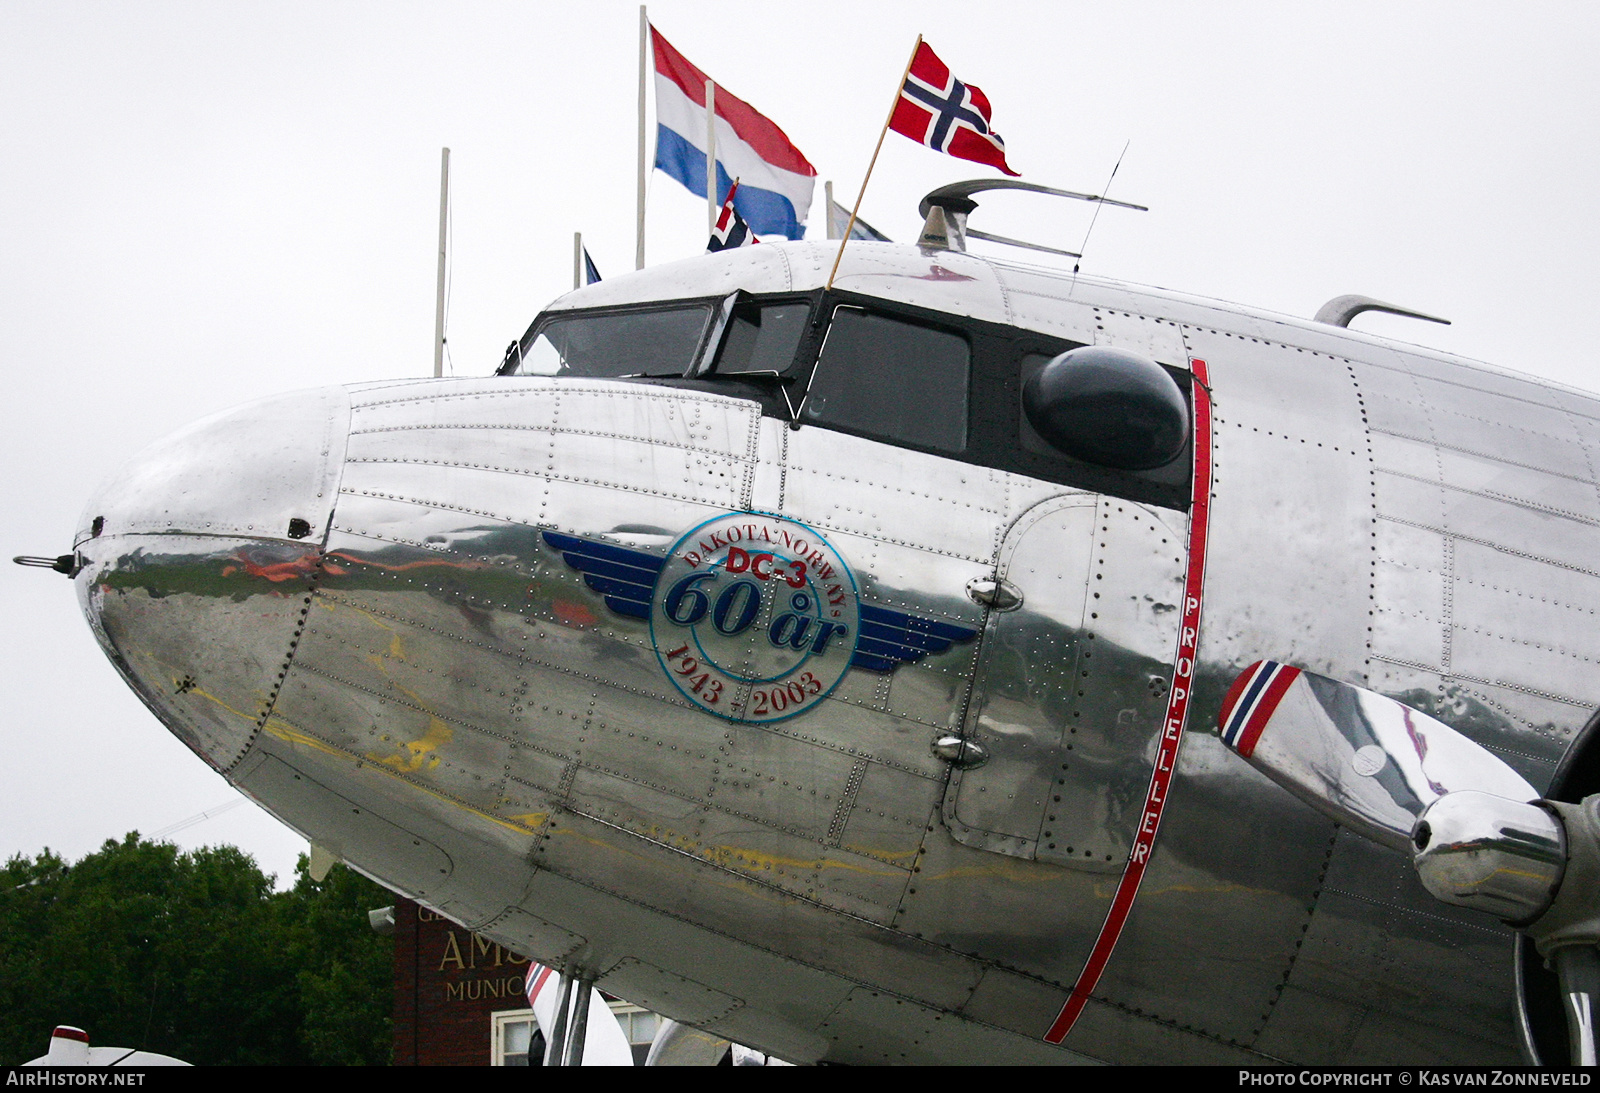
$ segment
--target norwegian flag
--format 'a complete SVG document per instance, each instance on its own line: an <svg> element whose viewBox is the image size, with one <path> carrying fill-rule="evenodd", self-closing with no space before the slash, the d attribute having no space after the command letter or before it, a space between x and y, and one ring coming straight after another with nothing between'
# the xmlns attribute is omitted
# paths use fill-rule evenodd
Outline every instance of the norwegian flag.
<svg viewBox="0 0 1600 1093"><path fill-rule="evenodd" d="M893 130L940 152L992 166L1009 175L1019 175L1006 164L1003 140L990 127L991 108L988 99L978 87L958 81L925 41L919 45L902 88L889 125Z"/></svg>
<svg viewBox="0 0 1600 1093"><path fill-rule="evenodd" d="M755 244L759 241L734 206L734 199L740 185L736 178L718 216L714 230L709 239L707 249L708 253Z"/></svg>

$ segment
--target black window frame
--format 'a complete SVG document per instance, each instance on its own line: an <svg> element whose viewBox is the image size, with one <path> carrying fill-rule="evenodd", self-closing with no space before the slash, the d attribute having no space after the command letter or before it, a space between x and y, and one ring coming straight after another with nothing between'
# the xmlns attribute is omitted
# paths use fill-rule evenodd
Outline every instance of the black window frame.
<svg viewBox="0 0 1600 1093"><path fill-rule="evenodd" d="M965 335L971 350L966 449L959 453L915 446L885 436L806 419L802 427L831 429L979 466L984 466L1187 513L1190 507L1193 454L1193 433L1180 454L1166 466L1148 471L1130 471L1096 465L1059 453L1050 454L1029 450L1024 441L1025 417L1022 403L1023 359L1033 353L1052 357L1087 344L1006 325L859 294L835 291L824 294L817 314L830 320L835 306L842 304ZM1187 368L1157 361L1178 385L1192 418L1192 376ZM808 390L818 362L813 354L802 390ZM825 336L827 322L817 323Z"/></svg>
<svg viewBox="0 0 1600 1093"><path fill-rule="evenodd" d="M1193 470L1193 420L1192 373L1185 367L1155 362L1173 379L1182 394L1191 425L1190 435L1180 453L1165 466L1141 471L1113 468L1077 459L1055 450L1035 433L1036 447L1030 446L1024 434L1032 431L1023 406L1024 360L1034 353L1049 359L1087 344L1011 328L1003 328L999 339L1011 343L1001 356L986 384L985 423L989 445L998 458L987 464L1006 470L1130 500L1185 512L1192 506L1191 485Z"/></svg>
<svg viewBox="0 0 1600 1093"><path fill-rule="evenodd" d="M1001 324L857 293L818 290L764 294L743 292L597 308L549 311L539 314L517 344L524 353L546 321L571 315L603 315L703 305L711 310L694 357L680 377L617 377L616 381L642 383L713 393L758 402L764 416L780 419L796 427L823 429L862 437L897 447L1183 512L1191 507L1193 435L1172 463L1145 472L1098 466L1063 454L1030 449L1023 436L1027 427L1022 402L1023 360L1032 353L1051 358L1086 344ZM890 435L798 417L815 376L821 352L835 309L842 305L962 336L970 348L965 449L959 452L915 445ZM739 373L720 376L713 369L726 337L731 307L810 301L810 317L792 362L781 374ZM1192 374L1185 365L1156 361L1177 383L1193 420ZM519 361L509 356L495 374L510 377Z"/></svg>

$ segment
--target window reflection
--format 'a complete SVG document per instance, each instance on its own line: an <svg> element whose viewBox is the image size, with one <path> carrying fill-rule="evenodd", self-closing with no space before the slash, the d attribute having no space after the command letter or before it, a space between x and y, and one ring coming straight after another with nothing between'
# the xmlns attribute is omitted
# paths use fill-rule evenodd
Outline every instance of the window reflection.
<svg viewBox="0 0 1600 1093"><path fill-rule="evenodd" d="M531 345L523 347L521 361L512 374L606 378L641 375L682 375L694 361L711 309L704 304L605 314L556 315L543 321Z"/></svg>
<svg viewBox="0 0 1600 1093"><path fill-rule="evenodd" d="M843 427L911 445L952 452L962 451L966 445L970 348L961 335L846 306L837 307L802 412L805 419Z"/></svg>
<svg viewBox="0 0 1600 1093"><path fill-rule="evenodd" d="M807 300L761 306L745 303L736 308L730 321L716 365L716 374L723 375L746 373L784 373L792 365L810 314L810 304Z"/></svg>

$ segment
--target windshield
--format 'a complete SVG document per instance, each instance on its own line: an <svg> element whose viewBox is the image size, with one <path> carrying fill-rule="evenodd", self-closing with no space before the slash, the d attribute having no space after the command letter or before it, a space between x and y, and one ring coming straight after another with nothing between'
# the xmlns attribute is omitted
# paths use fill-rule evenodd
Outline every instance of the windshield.
<svg viewBox="0 0 1600 1093"><path fill-rule="evenodd" d="M555 315L542 321L531 344L523 344L519 363L508 374L608 378L631 376L681 376L694 361L712 308L704 303L646 310L600 314Z"/></svg>

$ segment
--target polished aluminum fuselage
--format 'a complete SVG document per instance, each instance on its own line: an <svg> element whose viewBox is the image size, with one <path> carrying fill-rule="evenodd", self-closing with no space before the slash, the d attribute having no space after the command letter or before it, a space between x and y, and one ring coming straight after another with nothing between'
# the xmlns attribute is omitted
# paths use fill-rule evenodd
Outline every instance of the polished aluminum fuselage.
<svg viewBox="0 0 1600 1093"><path fill-rule="evenodd" d="M370 384L288 396L203 422L137 457L93 499L76 537L84 608L111 658L156 714L195 751L275 815L384 883L525 954L595 972L601 989L796 1062L1515 1062L1510 932L1430 899L1403 856L1340 830L1225 752L1214 727L1225 688L1244 666L1265 656L1382 692L1443 719L1502 757L1541 790L1599 699L1600 400L1572 391L1348 331L1164 293L951 254L868 244L846 252L839 289L1075 342L1120 345L1177 368L1209 365L1215 462L1194 699L1149 871L1094 996L1061 1047L1042 1040L1096 943L1140 820L1173 675L1191 515L764 414L751 400L639 382L507 377ZM663 553L687 529L728 512L775 513L821 533L853 569L862 601L971 628L981 636L886 674L855 670L801 716L759 725L712 715L672 686L645 622L616 613L541 535L547 531ZM556 308L819 288L833 252L797 244L748 248L589 286ZM1019 611L991 611L967 596L968 582L998 574L1024 595ZM929 746L951 732L983 744L989 762L956 771Z"/></svg>

